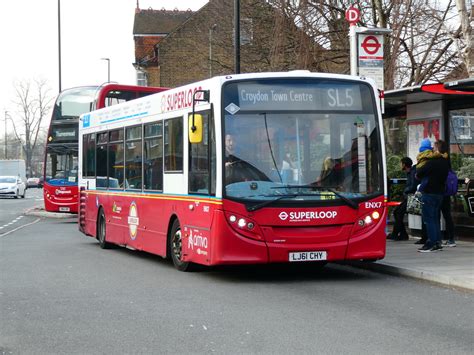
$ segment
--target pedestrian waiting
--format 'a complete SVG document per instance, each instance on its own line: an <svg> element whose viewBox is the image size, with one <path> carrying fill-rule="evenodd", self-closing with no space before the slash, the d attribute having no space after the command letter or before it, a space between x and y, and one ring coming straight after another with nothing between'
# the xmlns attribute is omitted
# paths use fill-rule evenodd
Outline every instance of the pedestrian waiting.
<svg viewBox="0 0 474 355"><path fill-rule="evenodd" d="M396 207L393 212L394 218L394 226L391 234L389 234L387 238L391 240L397 241L408 240L409 236L406 230L404 222L404 217L407 211L407 207L408 195L416 192L417 186L419 182L416 178L415 174L416 172L416 168L413 163L410 157L405 157L400 160L401 166L401 170L405 172L407 180L403 194L403 199L400 204Z"/></svg>
<svg viewBox="0 0 474 355"><path fill-rule="evenodd" d="M421 182L418 189L422 195L422 222L426 225L427 239L426 243L417 251L425 253L437 251L442 249L441 240L440 217L440 213L445 191L446 181L449 169L449 163L447 155L433 150L431 146L431 142L427 137L421 141L417 158L416 176Z"/></svg>
<svg viewBox="0 0 474 355"><path fill-rule="evenodd" d="M448 191L445 188L445 192L441 206L441 212L446 224L446 230L444 236L446 240L443 244L443 246L451 247L455 247L456 243L454 237L454 225L452 216L451 211L451 196L453 195L453 191ZM448 151L448 147L447 143L443 140L437 140L434 145L434 151L439 153L446 157L449 163L449 170L452 169ZM457 176L456 178L456 191L454 191L454 196L457 190Z"/></svg>

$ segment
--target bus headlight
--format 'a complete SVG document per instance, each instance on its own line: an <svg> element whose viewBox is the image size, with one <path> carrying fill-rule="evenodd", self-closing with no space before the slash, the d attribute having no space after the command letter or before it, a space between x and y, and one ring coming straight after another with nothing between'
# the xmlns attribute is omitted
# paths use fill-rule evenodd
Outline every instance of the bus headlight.
<svg viewBox="0 0 474 355"><path fill-rule="evenodd" d="M378 220L380 217L380 213L378 211L374 211L372 214L372 218L375 220Z"/></svg>
<svg viewBox="0 0 474 355"><path fill-rule="evenodd" d="M231 227L237 232L241 235L245 236L249 238L259 240L263 240L263 236L261 231L257 224L254 221L247 217L236 215L238 214L226 214L226 219Z"/></svg>
<svg viewBox="0 0 474 355"><path fill-rule="evenodd" d="M361 216L358 218L354 228L353 235L354 235L363 230L365 231L371 228L372 227L377 225L382 215L381 211L376 210Z"/></svg>

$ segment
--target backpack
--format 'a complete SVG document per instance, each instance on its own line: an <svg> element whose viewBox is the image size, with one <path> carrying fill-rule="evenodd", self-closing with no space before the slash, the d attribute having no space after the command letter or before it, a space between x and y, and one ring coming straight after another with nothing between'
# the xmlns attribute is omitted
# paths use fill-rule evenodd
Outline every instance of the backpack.
<svg viewBox="0 0 474 355"><path fill-rule="evenodd" d="M444 195L447 196L453 196L457 194L458 188L458 178L456 174L450 169L447 176L446 183L445 191Z"/></svg>

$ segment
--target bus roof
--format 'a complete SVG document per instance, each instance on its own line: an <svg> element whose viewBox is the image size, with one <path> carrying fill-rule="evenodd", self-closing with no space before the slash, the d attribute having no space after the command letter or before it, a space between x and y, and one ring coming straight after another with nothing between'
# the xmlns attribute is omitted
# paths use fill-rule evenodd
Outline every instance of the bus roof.
<svg viewBox="0 0 474 355"><path fill-rule="evenodd" d="M157 114L168 113L192 107L192 96L195 91L205 89L220 88L223 84L235 81L248 80L254 80L270 78L310 78L331 79L363 82L368 83L376 90L375 82L369 78L341 74L325 73L315 73L304 70L297 70L286 72L272 72L254 73L236 74L219 76L160 92L128 102L104 108L81 115L81 120L80 129L87 129L107 124L112 124L116 122L127 122L144 117ZM206 105L199 101L196 106L203 107Z"/></svg>

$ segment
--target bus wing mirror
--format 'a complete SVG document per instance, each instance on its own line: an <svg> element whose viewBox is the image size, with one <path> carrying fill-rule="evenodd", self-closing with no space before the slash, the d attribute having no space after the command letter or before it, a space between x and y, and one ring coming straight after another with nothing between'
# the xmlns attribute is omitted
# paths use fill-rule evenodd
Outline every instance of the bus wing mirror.
<svg viewBox="0 0 474 355"><path fill-rule="evenodd" d="M196 90L193 94L192 113L189 117L188 123L189 131L189 137L190 143L198 143L202 142L202 135L203 123L202 115L195 113L195 108L196 102L209 102L210 98L210 94L209 90Z"/></svg>
<svg viewBox="0 0 474 355"><path fill-rule="evenodd" d="M202 142L203 124L203 118L201 114L194 114L196 113L189 115L188 123L189 131L189 139L190 143L195 144L200 143Z"/></svg>

